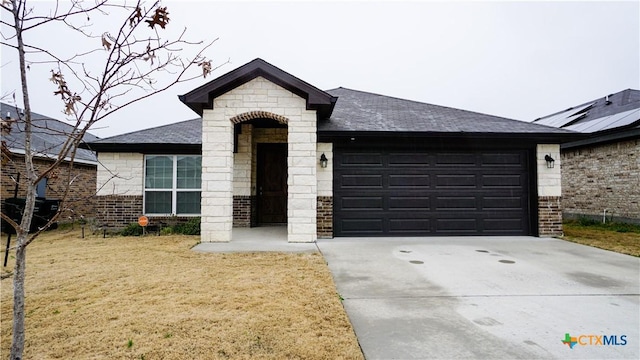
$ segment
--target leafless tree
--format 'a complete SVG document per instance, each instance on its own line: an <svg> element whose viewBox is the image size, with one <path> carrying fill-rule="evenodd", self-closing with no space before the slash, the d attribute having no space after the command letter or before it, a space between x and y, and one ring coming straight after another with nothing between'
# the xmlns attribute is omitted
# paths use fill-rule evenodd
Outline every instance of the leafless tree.
<svg viewBox="0 0 640 360"><path fill-rule="evenodd" d="M188 41L185 36L186 29L171 39L164 33L170 25L170 11L159 2L146 4L141 1L130 3L119 1L97 0L85 4L82 0L74 0L27 4L27 0L2 0L0 7L3 14L1 22L2 30L0 43L5 49L17 51L21 87L17 92L24 105L17 121L24 125L24 155L26 196L25 205L19 223L2 212L2 218L16 231L15 266L13 273L13 321L11 359L22 359L25 341L25 278L26 248L44 230L56 221L65 206L60 206L58 212L48 224L30 233L36 199L36 186L40 180L53 174L63 178L67 187L61 198L62 205L69 194L69 185L73 182L72 171L77 150L86 132L96 124L115 112L165 90L179 83L210 74L223 64L213 66L203 54L217 39L208 43ZM34 128L27 80L31 67L50 66L51 78L39 78L32 80L52 87L52 95L60 98L61 106L74 129L66 134L66 140L47 168L37 170L34 166L34 152L31 145ZM70 56L53 44L44 44L28 41L24 35L47 28L61 39L80 37L95 44L86 49L75 49ZM109 28L94 29L99 25L90 23L93 17L109 17ZM63 173L59 173L64 161L69 161ZM189 58L184 57L187 49L194 51ZM3 121L3 131L10 126ZM3 154L8 153L3 143Z"/></svg>

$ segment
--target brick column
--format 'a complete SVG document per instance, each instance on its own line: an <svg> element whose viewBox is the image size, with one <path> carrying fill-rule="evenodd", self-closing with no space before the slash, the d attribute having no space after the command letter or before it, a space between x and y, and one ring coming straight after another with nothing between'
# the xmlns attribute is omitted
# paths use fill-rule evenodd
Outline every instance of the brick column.
<svg viewBox="0 0 640 360"><path fill-rule="evenodd" d="M317 206L316 149L316 115L314 111L298 110L301 114L300 119L296 121L290 121L288 127L288 242L313 242L317 240L316 212Z"/></svg>
<svg viewBox="0 0 640 360"><path fill-rule="evenodd" d="M537 165L538 193L538 226L539 236L559 236L563 235L561 197L561 178L560 147L556 144L538 144L536 157ZM553 168L548 168L545 159L545 155L550 155L555 161Z"/></svg>
<svg viewBox="0 0 640 360"><path fill-rule="evenodd" d="M318 193L317 206L317 234L318 238L333 238L333 143L317 143L316 158L319 160L323 153L328 160L327 168L322 168L318 160L316 168L317 174Z"/></svg>
<svg viewBox="0 0 640 360"><path fill-rule="evenodd" d="M217 109L211 110L205 110L203 114L202 169L201 231L201 242L227 242L231 240L233 217L233 127L229 119L224 116L224 112Z"/></svg>
<svg viewBox="0 0 640 360"><path fill-rule="evenodd" d="M540 196L538 199L539 235L542 236L563 236L562 214L561 197L557 196Z"/></svg>
<svg viewBox="0 0 640 360"><path fill-rule="evenodd" d="M242 124L240 133L236 138L239 144L235 144L237 151L234 155L233 176L233 227L250 227L251 223L251 200L252 170L253 153L252 152L252 138L253 126L249 124Z"/></svg>
<svg viewBox="0 0 640 360"><path fill-rule="evenodd" d="M317 234L318 238L327 239L333 238L333 196L318 196L317 203Z"/></svg>
<svg viewBox="0 0 640 360"><path fill-rule="evenodd" d="M233 227L251 227L251 217L252 213L251 200L251 196L245 196L233 195Z"/></svg>

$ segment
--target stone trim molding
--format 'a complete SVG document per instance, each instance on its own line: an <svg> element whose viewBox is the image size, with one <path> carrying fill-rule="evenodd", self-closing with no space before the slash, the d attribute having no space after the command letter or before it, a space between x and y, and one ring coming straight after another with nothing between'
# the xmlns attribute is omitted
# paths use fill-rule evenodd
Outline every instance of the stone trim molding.
<svg viewBox="0 0 640 360"><path fill-rule="evenodd" d="M248 111L250 112L245 112L232 117L230 120L233 124L237 124L248 121L256 119L269 119L274 120L283 125L287 125L289 120L285 117L280 115L265 111Z"/></svg>
<svg viewBox="0 0 640 360"><path fill-rule="evenodd" d="M551 236L563 236L562 211L562 197L558 196L538 196L538 228L540 237Z"/></svg>

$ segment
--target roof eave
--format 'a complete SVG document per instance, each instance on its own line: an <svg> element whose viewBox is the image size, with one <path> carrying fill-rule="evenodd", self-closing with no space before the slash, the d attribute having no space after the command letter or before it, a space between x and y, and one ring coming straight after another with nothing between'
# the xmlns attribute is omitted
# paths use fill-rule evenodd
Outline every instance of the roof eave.
<svg viewBox="0 0 640 360"><path fill-rule="evenodd" d="M202 144L188 144L182 143L178 144L164 143L89 143L87 144L82 144L81 147L87 149L100 153L109 153L132 152L148 154L200 154L202 150Z"/></svg>
<svg viewBox="0 0 640 360"><path fill-rule="evenodd" d="M572 133L496 133L479 132L475 133L469 132L417 132L403 131L399 132L387 131L321 131L318 132L319 140L327 140L333 138L363 137L370 138L392 137L397 138L405 137L422 138L460 138L489 140L494 139L499 140L508 139L525 140L534 141L538 143L563 143L569 141L573 141L584 138L584 134L572 132Z"/></svg>
<svg viewBox="0 0 640 360"><path fill-rule="evenodd" d="M56 161L58 158L58 154L40 153L32 152L32 156L35 158L52 161ZM86 165L97 166L98 162L95 160L85 159L77 156L73 158L73 162L77 164ZM23 149L17 148L10 148L9 151L12 155L24 156L27 152ZM71 158L72 157L68 156L63 159L64 162L71 162Z"/></svg>
<svg viewBox="0 0 640 360"><path fill-rule="evenodd" d="M575 140L561 144L561 149L564 150L599 144L603 144L615 142L619 141L630 140L640 138L640 128L636 128L634 129L630 129L623 131L612 132L604 134L600 133L594 134L585 134L584 138Z"/></svg>

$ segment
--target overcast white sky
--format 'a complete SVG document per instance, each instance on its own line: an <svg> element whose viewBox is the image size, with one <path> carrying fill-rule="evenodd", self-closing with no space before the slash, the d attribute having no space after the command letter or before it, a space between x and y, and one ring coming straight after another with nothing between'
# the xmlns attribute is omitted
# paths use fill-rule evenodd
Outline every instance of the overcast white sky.
<svg viewBox="0 0 640 360"><path fill-rule="evenodd" d="M220 39L206 54L218 64L230 58L232 63L218 70L211 78L199 79L147 100L128 110L116 113L91 132L98 136L105 137L193 118L197 116L178 100L177 96L259 57L323 90L342 87L528 121L628 88L640 89L640 1L612 2L528 2L506 1L444 2L421 1L401 2L328 1L282 2L254 1L163 1L170 13L170 25L178 29L186 26L192 39ZM52 94L48 65L31 71L32 110L61 120L65 118L59 101ZM2 95L19 88L16 63L10 50L2 48ZM45 35L50 46L62 46L63 41L53 29Z"/></svg>

